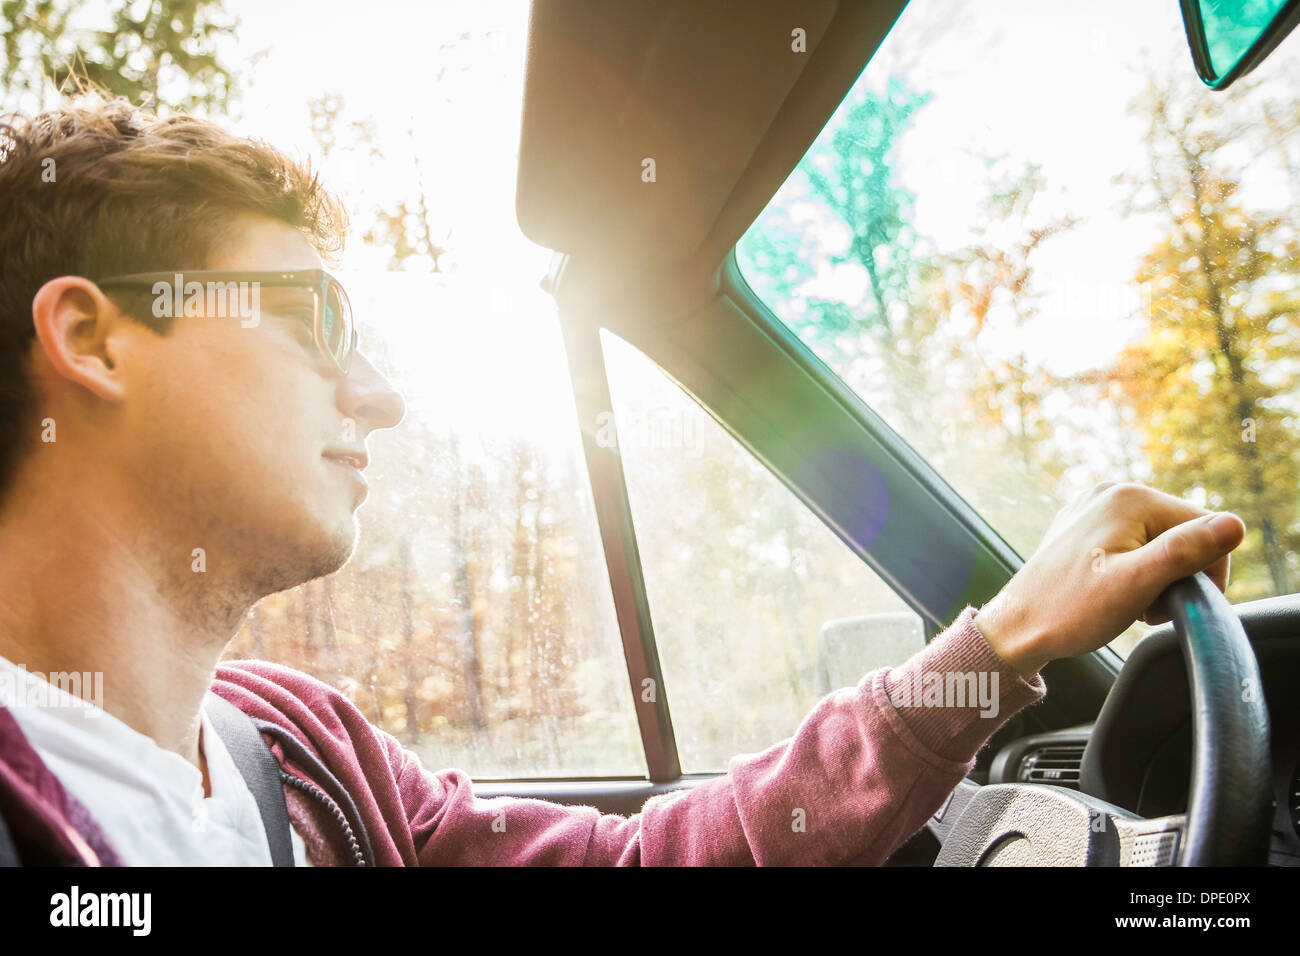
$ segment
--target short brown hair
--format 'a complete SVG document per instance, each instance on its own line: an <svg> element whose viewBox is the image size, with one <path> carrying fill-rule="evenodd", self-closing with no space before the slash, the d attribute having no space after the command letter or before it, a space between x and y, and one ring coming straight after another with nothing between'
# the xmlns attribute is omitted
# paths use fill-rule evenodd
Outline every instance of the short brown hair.
<svg viewBox="0 0 1300 956"><path fill-rule="evenodd" d="M261 214L300 229L327 262L342 252L348 224L347 211L308 168L261 141L237 137L210 121L183 115L160 118L119 99L87 107L59 109L30 117L15 113L0 117L0 498L11 483L20 455L40 431L35 420L36 402L27 368L34 335L32 299L44 283L63 274L96 278L123 273L203 268L240 213ZM165 335L169 322L156 320L149 310L129 310L136 317Z"/></svg>

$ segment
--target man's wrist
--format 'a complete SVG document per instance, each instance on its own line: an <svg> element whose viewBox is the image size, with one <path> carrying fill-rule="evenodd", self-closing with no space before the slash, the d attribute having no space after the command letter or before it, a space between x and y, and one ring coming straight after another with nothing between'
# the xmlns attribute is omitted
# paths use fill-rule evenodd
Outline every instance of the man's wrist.
<svg viewBox="0 0 1300 956"><path fill-rule="evenodd" d="M1010 614L1005 606L996 598L974 614L973 622L998 657L1028 681L1032 681L1038 672L1051 660L1039 651L1037 638Z"/></svg>

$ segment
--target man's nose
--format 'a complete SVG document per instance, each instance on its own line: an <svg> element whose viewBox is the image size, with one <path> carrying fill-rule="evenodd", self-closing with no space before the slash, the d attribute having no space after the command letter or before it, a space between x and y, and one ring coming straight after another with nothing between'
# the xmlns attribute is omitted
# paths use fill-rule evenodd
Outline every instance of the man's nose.
<svg viewBox="0 0 1300 956"><path fill-rule="evenodd" d="M392 383L358 350L353 354L349 374L342 379L339 389L338 406L345 416L361 422L367 431L395 427L405 416L405 401Z"/></svg>

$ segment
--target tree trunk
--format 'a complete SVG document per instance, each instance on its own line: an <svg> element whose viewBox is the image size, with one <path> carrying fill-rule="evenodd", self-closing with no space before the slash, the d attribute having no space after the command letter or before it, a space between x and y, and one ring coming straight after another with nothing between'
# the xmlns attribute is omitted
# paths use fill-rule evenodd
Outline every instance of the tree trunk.
<svg viewBox="0 0 1300 956"><path fill-rule="evenodd" d="M450 440L451 465L454 478L451 493L451 537L453 552L455 592L459 609L458 650L466 685L466 706L468 718L474 731L480 732L486 729L479 676L481 671L475 654L478 644L473 606L473 588L464 523L462 499L465 485L458 449L458 443L453 433Z"/></svg>
<svg viewBox="0 0 1300 956"><path fill-rule="evenodd" d="M404 704L406 715L406 735L409 743L418 745L421 735L419 722L417 689L419 678L415 666L416 648L414 636L415 627L412 595L411 548L409 534L403 534L399 545L399 565L405 677Z"/></svg>
<svg viewBox="0 0 1300 956"><path fill-rule="evenodd" d="M1208 239L1212 225L1200 211L1204 205L1199 164L1188 164L1195 199L1200 236L1196 247L1202 275L1206 285L1206 301L1213 319L1219 351L1227 364L1236 402L1237 424L1253 416L1253 404L1244 392L1245 374L1244 365L1233 340L1233 334L1227 326L1222 295L1212 267ZM1241 441L1238 456L1243 463L1254 516L1260 527L1264 553L1276 594L1290 593L1284 556L1277 540L1272 510L1269 506L1256 443Z"/></svg>

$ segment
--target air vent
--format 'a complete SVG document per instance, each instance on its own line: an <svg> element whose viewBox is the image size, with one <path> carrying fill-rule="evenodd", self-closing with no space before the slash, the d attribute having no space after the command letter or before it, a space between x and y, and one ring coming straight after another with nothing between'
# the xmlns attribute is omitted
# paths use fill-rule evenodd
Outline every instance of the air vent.
<svg viewBox="0 0 1300 956"><path fill-rule="evenodd" d="M1079 790L1079 770L1085 747L1085 742L1042 745L1030 749L1021 760L1018 778L1019 782L1048 784Z"/></svg>

